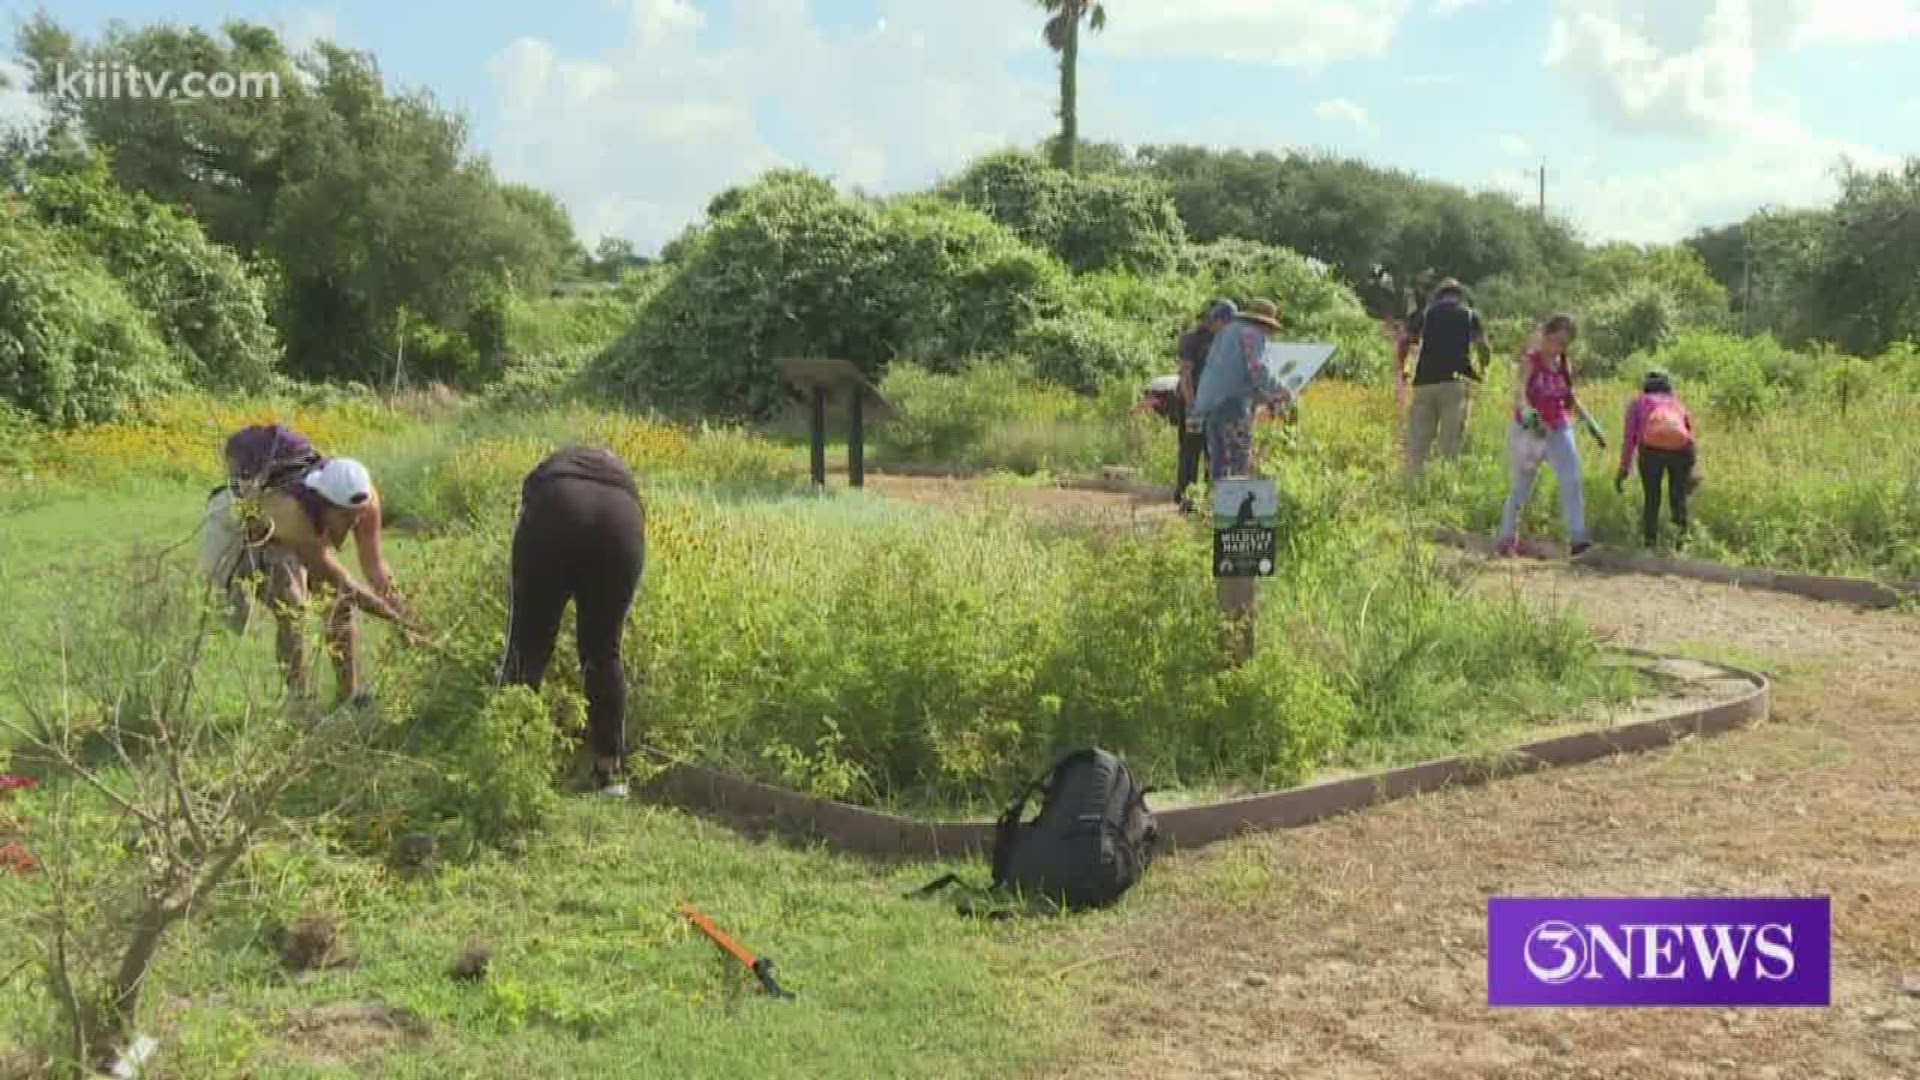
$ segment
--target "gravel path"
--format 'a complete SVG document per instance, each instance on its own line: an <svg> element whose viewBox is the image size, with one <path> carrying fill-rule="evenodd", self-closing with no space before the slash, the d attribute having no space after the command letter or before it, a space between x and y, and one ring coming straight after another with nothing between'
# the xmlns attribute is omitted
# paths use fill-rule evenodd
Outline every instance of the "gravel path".
<svg viewBox="0 0 1920 1080"><path fill-rule="evenodd" d="M1100 1028L1069 1080L1138 1076L1161 1080L1643 1078L1920 1080L1920 993L1902 993L1920 982L1920 619L1684 580L1604 575L1546 563L1477 561L1483 589L1516 590L1535 603L1574 606L1601 634L1622 645L1699 655L1769 672L1776 680L1773 718L1765 725L1710 740L1398 803L1329 823L1226 843L1158 864L1137 912L1086 942L1087 957L1119 956L1075 975ZM1498 895L1830 895L1834 906L1834 1007L1828 1010L1490 1010L1485 1004L1485 898ZM1024 505L1125 520L1168 512L1120 495L1030 488L1010 496ZM888 480L874 486L895 497L945 504L982 497L962 481Z"/></svg>
<svg viewBox="0 0 1920 1080"><path fill-rule="evenodd" d="M1900 615L1864 613L1792 598L1680 581L1606 577L1536 563L1486 569L1485 588L1518 588L1543 603L1571 603L1620 644L1709 653L1784 674L1770 724L1697 744L1410 801L1321 826L1252 838L1158 866L1178 899L1089 949L1134 949L1119 992L1101 1008L1103 1040L1077 1077L1240 1078L1889 1078L1920 1078L1920 999L1900 992L1920 969L1920 622ZM1834 904L1834 1008L1819 1010L1490 1010L1485 1003L1485 897L1498 894L1579 895L1830 894ZM1227 891L1199 884L1220 879L1244 883Z"/></svg>

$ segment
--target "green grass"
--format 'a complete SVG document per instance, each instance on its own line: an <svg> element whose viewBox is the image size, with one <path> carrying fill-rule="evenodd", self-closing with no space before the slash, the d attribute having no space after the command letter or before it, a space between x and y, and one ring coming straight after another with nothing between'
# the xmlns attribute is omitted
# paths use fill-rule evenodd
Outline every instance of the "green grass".
<svg viewBox="0 0 1920 1080"><path fill-rule="evenodd" d="M1071 963L1074 926L990 924L957 916L949 904L902 899L940 867L883 868L748 840L671 809L583 801L570 804L525 858L492 857L416 882L382 881L367 866L296 848L262 848L245 878L204 921L184 926L168 947L146 1029L165 1036L164 1076L205 1078L430 1077L776 1076L975 1077L1017 1075L1061 1054L1084 1020L1064 985L1044 976ZM324 1064L282 1028L289 1012L349 1001L408 1011L428 1024L427 1040L394 1042L357 1061ZM320 912L334 919L359 964L296 985L267 941L269 926ZM797 999L779 1003L756 993L749 976L674 912L681 901L692 903L749 950L774 958L776 974ZM45 1038L38 994L0 993L0 1030ZM489 976L481 983L459 983L447 975L457 956L477 937L492 949Z"/></svg>
<svg viewBox="0 0 1920 1080"><path fill-rule="evenodd" d="M1911 419L1920 407L1920 390L1890 376L1842 402L1819 377L1781 373L1805 384L1750 384L1716 371L1682 379L1681 391L1699 426L1702 485L1694 498L1688 554L1731 564L1902 581L1920 580L1920 436ZM904 369L888 377L904 407L902 460L1034 471L1089 473L1106 464L1138 467L1150 483L1172 484L1177 433L1158 417L1128 417L1128 396L1116 389L1096 400L1064 398L1060 389L1012 382L1003 372L942 376ZM1496 527L1507 490L1507 371L1501 368L1477 394L1462 459L1456 463L1434 461L1410 506L1404 496L1391 390L1320 379L1307 389L1300 406L1299 450L1336 472L1388 515L1490 533ZM1635 391L1630 375L1654 361L1687 373L1701 344L1684 338L1671 354L1635 358L1623 379L1583 379L1583 397L1610 442L1605 450L1579 432L1589 533L1600 544L1638 548L1640 495L1636 476L1622 497L1612 490L1625 407ZM1520 526L1524 535L1562 539L1555 478L1544 469ZM1263 439L1271 453L1283 443L1270 435ZM1739 355L1719 362L1741 368Z"/></svg>
<svg viewBox="0 0 1920 1080"><path fill-rule="evenodd" d="M896 504L867 493L715 484L741 460L754 470L778 454L728 434L686 445L652 428L574 411L519 418L461 417L382 432L346 449L370 460L393 504L434 529L388 539L398 580L442 638L431 653L392 648L382 625L365 620L363 658L391 715L455 757L430 759L438 770L491 769L501 787L546 786L553 758L492 741L483 723L504 620L505 541L516 482L546 443L593 423L648 459L649 565L630 640L633 729L674 750L806 789L922 813L982 813L1064 746L1095 742L1121 750L1151 783L1187 789L1279 786L1320 772L1410 761L1496 742L1633 688L1607 671L1578 621L1478 599L1400 540L1375 509L1351 502L1343 478L1302 457L1285 464L1287 572L1263 584L1259 656L1240 674L1214 670L1212 588L1200 532L1097 539L1075 525ZM460 849L435 880L406 884L381 874L379 829L456 826L478 808L431 803L379 773L377 760L337 781L379 787L401 820L303 820L309 840L261 849L203 916L176 929L151 988L144 1024L165 1039L165 1076L619 1076L998 1076L1039 1070L1094 1034L1077 995L1098 969L1060 980L1087 936L1205 889L1256 904L1264 870L1232 864L1192 879L1158 872L1117 911L1061 924L1009 927L961 920L948 905L900 898L946 866L880 867L749 840L675 810L568 800L502 848ZM167 559L187 561L208 482L130 473L117 482L47 499L9 519L0 620L14 646L0 657L0 710L18 718L22 694L55 701L71 647L77 670L128 662L111 619L142 607L130 587L140 553L181 544ZM300 1058L282 1028L287 1010L343 1002L373 1003L418 1014L432 1034L425 1042L396 1041L366 1060L328 1065ZM296 984L279 968L266 929L309 912L337 918L361 965ZM799 1002L761 1001L672 915L676 901L693 901L749 946L773 956ZM275 682L270 634L255 630L196 692L221 711ZM0 1027L23 1048L49 1046L50 1002L37 990L0 994ZM472 936L491 942L496 970L482 985L455 984L444 972ZM0 928L34 906L33 879L8 879L0 890ZM563 627L552 693L573 691L571 644ZM130 872L124 857L103 855L96 872ZM24 805L44 808L57 783Z"/></svg>
<svg viewBox="0 0 1920 1080"><path fill-rule="evenodd" d="M1015 1074L1058 1055L1080 1031L1064 987L1042 976L1072 962L1069 926L1007 927L963 919L941 902L907 902L900 895L950 867L929 865L891 868L745 838L688 814L644 805L569 802L519 858L492 853L419 884L384 879L375 863L305 845L263 848L204 918L176 928L148 997L146 1029L164 1037L163 1075L185 1077L542 1076L991 1076ZM194 484L140 484L38 507L11 519L4 592L10 628L45 630L83 593L96 597L136 545L173 542L192 532L201 489ZM282 1029L287 1012L345 1001L407 1010L426 1021L429 1038L374 1046L368 1056L329 1063ZM358 967L295 986L266 942L267 928L308 912L334 917L361 960ZM679 901L693 902L748 947L774 957L797 1002L769 1002L673 913ZM24 974L0 998L0 1076L12 1054L49 1043L49 1002ZM493 947L493 975L479 985L456 983L445 972L471 937ZM45 658L10 649L0 660L9 716L28 673L45 674ZM427 572L436 544L396 536L390 555L403 581ZM1 926L26 909L31 880L9 879L0 890ZM256 634L244 650L261 670L271 663L267 635ZM51 786L24 805L45 807Z"/></svg>

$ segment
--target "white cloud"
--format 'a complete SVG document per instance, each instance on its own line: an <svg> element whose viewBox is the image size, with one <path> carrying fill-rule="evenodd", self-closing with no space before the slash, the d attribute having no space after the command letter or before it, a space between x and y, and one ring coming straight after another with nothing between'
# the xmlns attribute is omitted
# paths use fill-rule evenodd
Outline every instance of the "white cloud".
<svg viewBox="0 0 1920 1080"><path fill-rule="evenodd" d="M1164 0L1158 3L1115 7L1112 19L1100 40L1115 54L1139 56L1203 56L1282 66L1313 72L1342 61L1385 57L1411 0Z"/></svg>
<svg viewBox="0 0 1920 1080"><path fill-rule="evenodd" d="M1594 103L1605 120L1622 129L1700 136L1718 129L1748 127L1760 114L1753 96L1756 46L1752 4L1744 0L1562 0L1550 27L1545 65L1563 74Z"/></svg>
<svg viewBox="0 0 1920 1080"><path fill-rule="evenodd" d="M1565 181L1556 199L1556 179L1550 170L1548 198L1599 235L1637 240L1674 239L1707 222L1740 217L1758 204L1813 205L1835 196L1834 168L1843 156L1867 168L1891 166L1895 158L1877 149L1821 135L1804 123L1793 98L1764 99L1757 91L1764 60L1814 41L1836 41L1858 33L1860 12L1888 8L1891 0L1558 0L1544 61L1587 97L1602 121L1620 135L1663 135L1683 138L1695 146L1694 161L1640 170L1622 169L1618 153L1602 166L1560 169ZM1531 191L1531 181L1517 180L1518 188Z"/></svg>
<svg viewBox="0 0 1920 1080"><path fill-rule="evenodd" d="M1591 239L1651 243L1677 241L1704 226L1740 219L1762 205L1801 207L1828 205L1838 196L1837 168L1843 155L1861 166L1880 168L1892 164L1892 159L1871 149L1828 141L1811 147L1788 143L1731 145L1689 162L1642 169L1624 169L1590 154L1577 159L1549 162L1546 194L1549 213L1572 218ZM1493 174L1494 183L1532 205L1537 197L1539 174L1508 167Z"/></svg>
<svg viewBox="0 0 1920 1080"><path fill-rule="evenodd" d="M0 132L33 127L46 119L46 112L40 102L27 88L31 82L32 73L24 66L9 58L0 57Z"/></svg>
<svg viewBox="0 0 1920 1080"><path fill-rule="evenodd" d="M1501 150L1510 156L1521 157L1531 157L1535 155L1535 150L1530 141L1521 136L1513 134L1502 134L1497 141Z"/></svg>
<svg viewBox="0 0 1920 1080"><path fill-rule="evenodd" d="M551 189L567 205L586 244L618 234L651 251L700 215L713 195L773 167L799 164L869 190L895 190L922 185L992 147L1039 142L1054 126L1052 78L1022 78L1007 68L1014 51L1039 47L1039 23L1028 0L979 0L966 7L883 0L874 24L831 33L813 23L806 0L736 0L725 46L703 44L704 15L688 0L620 0L626 35L600 57L565 57L544 40L523 37L494 57L491 69L501 111L493 157L502 175Z"/></svg>
<svg viewBox="0 0 1920 1080"><path fill-rule="evenodd" d="M1314 109L1315 115L1323 119L1348 122L1360 130L1367 130L1370 126L1370 119L1368 111L1364 106L1345 98L1337 98L1320 102Z"/></svg>
<svg viewBox="0 0 1920 1080"><path fill-rule="evenodd" d="M290 51L299 52L307 50L322 40L341 42L338 9L333 7L310 7L296 10L280 18L280 36Z"/></svg>
<svg viewBox="0 0 1920 1080"><path fill-rule="evenodd" d="M1558 0L1543 61L1587 94L1606 121L1623 130L1695 136L1726 135L1804 137L1805 133L1788 107L1761 101L1756 95L1760 66L1770 56L1813 45L1885 42L1920 35L1920 0Z"/></svg>
<svg viewBox="0 0 1920 1080"><path fill-rule="evenodd" d="M1920 5L1913 0L1820 0L1802 5L1804 9L1794 35L1795 45L1802 46L1878 44L1910 38L1920 34Z"/></svg>

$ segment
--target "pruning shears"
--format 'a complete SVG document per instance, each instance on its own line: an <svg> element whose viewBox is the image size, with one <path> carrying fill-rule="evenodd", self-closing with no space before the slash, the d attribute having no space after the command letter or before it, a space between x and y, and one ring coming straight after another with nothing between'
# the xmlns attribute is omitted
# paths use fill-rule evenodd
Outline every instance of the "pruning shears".
<svg viewBox="0 0 1920 1080"><path fill-rule="evenodd" d="M1601 428L1588 411L1582 402L1577 399L1574 402L1575 408L1588 431L1604 450L1608 445Z"/></svg>
<svg viewBox="0 0 1920 1080"><path fill-rule="evenodd" d="M777 999L791 999L795 996L778 985L772 974L773 961L766 957L756 958L717 928L712 922L689 904L682 902L677 910L721 949L745 966L754 975L768 995Z"/></svg>

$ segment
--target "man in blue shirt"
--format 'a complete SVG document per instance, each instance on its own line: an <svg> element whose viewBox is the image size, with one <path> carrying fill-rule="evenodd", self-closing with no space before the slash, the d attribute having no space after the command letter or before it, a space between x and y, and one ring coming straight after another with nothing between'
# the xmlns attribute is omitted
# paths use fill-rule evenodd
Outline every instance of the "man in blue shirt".
<svg viewBox="0 0 1920 1080"><path fill-rule="evenodd" d="M1271 335L1280 329L1277 305L1270 300L1255 300L1236 314L1235 320L1216 336L1207 356L1190 413L1204 419L1211 480L1250 475L1253 434L1252 424L1258 410L1274 411L1285 404L1289 396L1273 377L1265 362L1266 347Z"/></svg>

